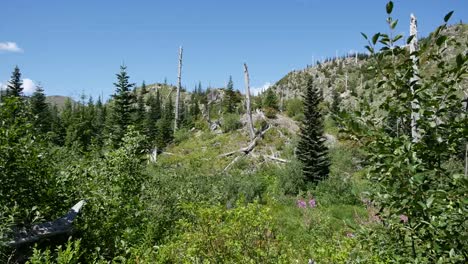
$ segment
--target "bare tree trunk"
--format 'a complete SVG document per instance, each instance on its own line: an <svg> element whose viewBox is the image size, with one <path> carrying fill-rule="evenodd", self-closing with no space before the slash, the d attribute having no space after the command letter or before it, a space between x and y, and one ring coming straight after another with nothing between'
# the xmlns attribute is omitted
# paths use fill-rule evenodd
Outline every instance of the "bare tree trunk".
<svg viewBox="0 0 468 264"><path fill-rule="evenodd" d="M284 110L284 87L282 86L278 87L280 88L280 97L281 95L280 104L280 112L283 112Z"/></svg>
<svg viewBox="0 0 468 264"><path fill-rule="evenodd" d="M413 75L410 79L411 87L410 85L411 92L413 96L415 95L416 83L419 79L418 74L418 59L413 53L418 50L417 27L417 20L415 16L411 13L410 20L410 36L414 36L413 37L410 43L410 52L413 65ZM411 109L412 107L411 116L411 134L413 142L418 142L420 138L420 134L417 127L417 122L420 118L418 113L419 107L419 103L417 99L413 99L411 103Z"/></svg>
<svg viewBox="0 0 468 264"><path fill-rule="evenodd" d="M174 126L174 132L178 129L179 115L180 98L181 82L182 63L182 59L183 49L181 45L179 48L179 55L178 74L178 82L176 98Z"/></svg>
<svg viewBox="0 0 468 264"><path fill-rule="evenodd" d="M345 76L345 91L348 91L348 74L346 71Z"/></svg>
<svg viewBox="0 0 468 264"><path fill-rule="evenodd" d="M468 140L465 139L465 173L465 177L468 177ZM465 111L464 118L467 118L468 112L468 91L466 90L464 91L465 99Z"/></svg>
<svg viewBox="0 0 468 264"><path fill-rule="evenodd" d="M249 76L248 69L246 63L244 63L244 71L246 90L246 108L248 119L248 124L249 128L250 138L252 141L255 137L255 132L252 119L251 106L250 93L249 80Z"/></svg>

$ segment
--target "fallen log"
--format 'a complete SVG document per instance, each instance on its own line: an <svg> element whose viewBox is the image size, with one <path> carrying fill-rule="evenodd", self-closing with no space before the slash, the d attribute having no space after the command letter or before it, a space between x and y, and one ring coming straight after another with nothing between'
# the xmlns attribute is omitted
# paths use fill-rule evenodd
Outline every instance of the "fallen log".
<svg viewBox="0 0 468 264"><path fill-rule="evenodd" d="M283 163L288 163L291 161L289 160L283 159L272 156L266 155L264 155L264 157L269 158L269 159Z"/></svg>
<svg viewBox="0 0 468 264"><path fill-rule="evenodd" d="M256 145L258 140L264 136L265 134L271 127L269 124L265 129L258 134L257 135L249 144L248 146L240 149L236 151L234 151L219 155L219 157L224 157L232 155L236 153L241 153L243 154L235 158L227 165L223 171L227 171L234 163L242 157L247 155L254 149Z"/></svg>
<svg viewBox="0 0 468 264"><path fill-rule="evenodd" d="M265 129L258 134L247 146L238 150L225 153L218 156L219 157L225 157L230 156L237 153L243 153L247 155L248 154L254 149L257 143L258 139L262 138L271 127L269 124Z"/></svg>
<svg viewBox="0 0 468 264"><path fill-rule="evenodd" d="M9 246L16 247L29 243L36 242L44 238L50 237L58 235L71 233L72 229L72 225L78 214L86 202L85 200L81 200L71 208L69 212L64 216L56 220L40 224L35 225L34 224L30 230L22 229L18 230L14 230L13 240L7 243Z"/></svg>

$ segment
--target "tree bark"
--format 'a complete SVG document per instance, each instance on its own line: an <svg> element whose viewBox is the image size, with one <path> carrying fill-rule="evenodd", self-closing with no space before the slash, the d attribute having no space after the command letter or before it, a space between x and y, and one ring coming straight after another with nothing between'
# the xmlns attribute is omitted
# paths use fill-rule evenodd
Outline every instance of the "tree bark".
<svg viewBox="0 0 468 264"><path fill-rule="evenodd" d="M180 96L181 84L182 63L182 59L183 49L181 45L179 48L179 55L178 74L178 81L176 98L174 126L174 132L178 129L179 115Z"/></svg>
<svg viewBox="0 0 468 264"><path fill-rule="evenodd" d="M248 69L246 63L244 63L244 71L246 90L246 109L248 118L248 122L250 138L252 141L255 137L255 132L252 119L251 106L250 93L249 80L249 76Z"/></svg>
<svg viewBox="0 0 468 264"><path fill-rule="evenodd" d="M413 70L413 75L410 79L410 89L413 96L415 95L416 86L419 79L418 74L418 57L413 54L414 52L418 51L417 26L417 20L415 16L411 13L410 20L410 36L414 36L413 37L410 43L410 52L413 65L412 64ZM417 123L420 117L418 112L419 110L419 104L418 99L414 98L411 103L411 130L412 142L418 142L420 138L420 134L417 127Z"/></svg>

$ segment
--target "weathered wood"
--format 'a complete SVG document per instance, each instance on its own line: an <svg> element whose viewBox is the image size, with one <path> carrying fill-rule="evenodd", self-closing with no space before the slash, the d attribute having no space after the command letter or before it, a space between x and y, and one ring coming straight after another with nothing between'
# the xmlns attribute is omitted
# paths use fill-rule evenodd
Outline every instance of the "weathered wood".
<svg viewBox="0 0 468 264"><path fill-rule="evenodd" d="M256 145L258 140L264 136L265 134L271 127L269 124L265 129L258 134L247 146L238 150L233 151L222 154L217 157L225 157L233 155L237 153L241 153L248 154L254 149Z"/></svg>
<svg viewBox="0 0 468 264"><path fill-rule="evenodd" d="M415 16L411 13L410 20L410 36L413 37L409 45L411 57L413 65L412 64L413 70L413 75L410 79L410 89L412 94L414 95L416 91L415 91L417 83L419 79L418 74L418 58L413 53L419 50L418 44L417 27L417 20ZM418 142L420 138L420 134L417 127L417 123L419 119L419 103L416 98L411 101L411 134L413 142Z"/></svg>
<svg viewBox="0 0 468 264"><path fill-rule="evenodd" d="M179 55L178 74L178 81L176 98L175 109L174 128L174 132L176 131L178 127L179 115L179 108L180 102L179 104L180 99L181 81L182 65L182 61L183 49L181 45L179 48Z"/></svg>
<svg viewBox="0 0 468 264"><path fill-rule="evenodd" d="M248 123L250 138L252 141L255 137L255 132L252 119L251 107L250 92L249 76L248 69L248 68L245 62L244 65L244 72L246 91L246 112L247 110Z"/></svg>
<svg viewBox="0 0 468 264"><path fill-rule="evenodd" d="M223 171L225 171L229 170L230 167L232 167L232 165L236 163L239 159L245 156L247 154L243 154L239 156L238 156L231 161L224 169Z"/></svg>
<svg viewBox="0 0 468 264"><path fill-rule="evenodd" d="M44 238L50 237L58 235L70 233L72 230L72 225L78 214L86 202L85 200L81 200L71 208L69 212L64 216L56 220L32 226L33 227L29 230L22 229L18 230L13 230L15 231L13 240L7 243L9 246L16 247L29 243L36 242Z"/></svg>
<svg viewBox="0 0 468 264"><path fill-rule="evenodd" d="M289 160L283 159L272 156L266 155L263 156L269 159L283 163L288 163L291 161Z"/></svg>

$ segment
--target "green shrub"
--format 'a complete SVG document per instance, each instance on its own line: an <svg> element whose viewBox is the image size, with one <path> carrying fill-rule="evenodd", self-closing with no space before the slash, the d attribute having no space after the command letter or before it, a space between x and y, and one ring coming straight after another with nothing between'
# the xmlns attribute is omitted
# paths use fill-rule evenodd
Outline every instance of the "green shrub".
<svg viewBox="0 0 468 264"><path fill-rule="evenodd" d="M174 134L174 143L178 144L189 139L192 135L188 128L181 128L177 130L176 130Z"/></svg>
<svg viewBox="0 0 468 264"><path fill-rule="evenodd" d="M190 204L183 206L187 216L178 223L178 232L168 244L160 247L159 262L172 262L209 263L213 262L222 263L291 263L294 257L292 248L286 243L281 240L281 235L276 233L276 228L269 208L256 203L244 205L240 201L235 208L227 210L222 206L205 206L198 204Z"/></svg>
<svg viewBox="0 0 468 264"><path fill-rule="evenodd" d="M303 102L301 99L297 98L293 98L286 101L286 113L289 117L293 118L303 113Z"/></svg>
<svg viewBox="0 0 468 264"><path fill-rule="evenodd" d="M272 118L270 119L276 118L276 116L278 112L275 108L269 107L265 107L263 110L265 115L267 118Z"/></svg>
<svg viewBox="0 0 468 264"><path fill-rule="evenodd" d="M232 131L239 129L242 125L240 121L240 116L237 114L224 114L221 126L223 132L227 132Z"/></svg>
<svg viewBox="0 0 468 264"><path fill-rule="evenodd" d="M302 166L300 162L296 160L294 160L286 166L282 168L277 169L276 175L277 179L277 187L281 193L289 195L296 195L305 188L305 183L304 178L302 172Z"/></svg>

